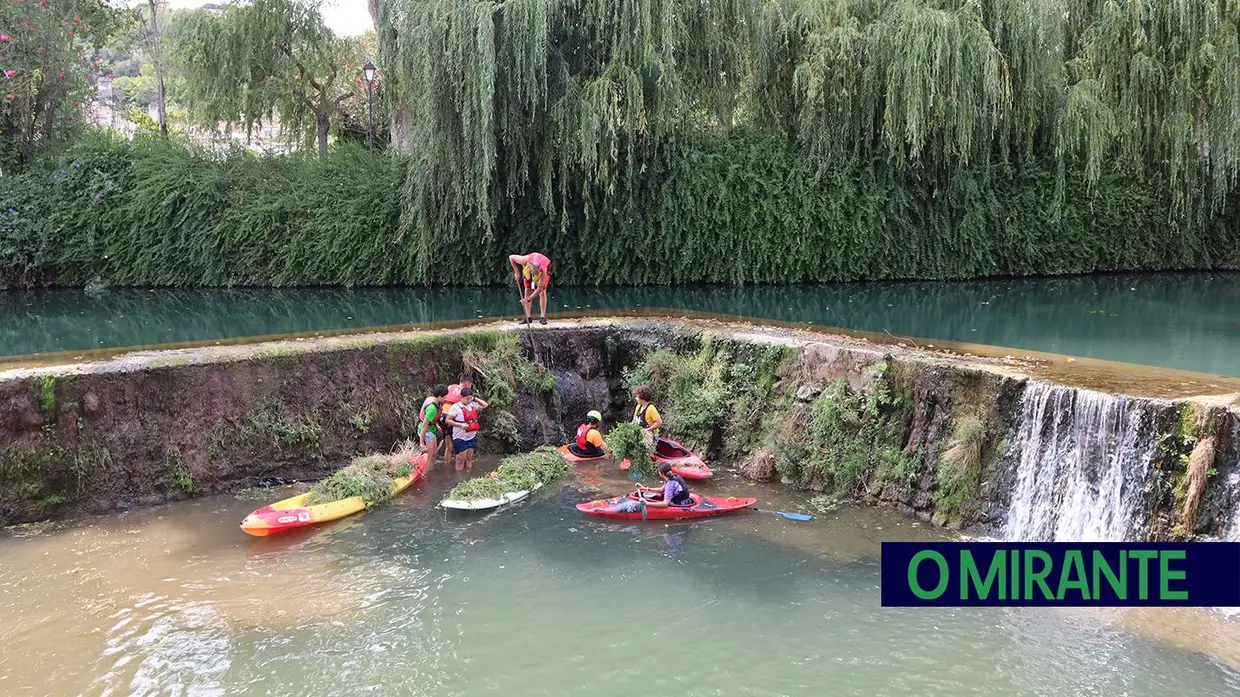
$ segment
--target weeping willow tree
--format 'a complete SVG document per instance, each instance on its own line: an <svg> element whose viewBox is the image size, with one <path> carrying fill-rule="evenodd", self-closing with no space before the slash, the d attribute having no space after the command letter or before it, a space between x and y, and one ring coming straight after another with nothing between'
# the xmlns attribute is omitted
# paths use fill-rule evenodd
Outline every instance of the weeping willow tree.
<svg viewBox="0 0 1240 697"><path fill-rule="evenodd" d="M704 138L735 132L779 134L824 178L846 170L887 182L884 197L912 178L940 183L932 195L962 200L969 190L999 186L994 178L1055 173L1053 208L1062 215L1072 181L1091 188L1107 177L1138 183L1160 201L1171 231L1199 227L1223 206L1240 170L1240 0L549 0L383 0L380 35L406 137L395 145L406 152L402 233L419 241L424 267L438 244L461 242L490 244L500 228L537 208L565 234L607 213L648 228L630 231L638 241L657 234L658 221L623 214L646 179L659 179L674 156ZM929 203L919 216L934 218L949 201ZM703 200L683 200L682 207L703 206Z"/></svg>
<svg viewBox="0 0 1240 697"><path fill-rule="evenodd" d="M333 119L339 112L340 104L351 96L360 61L349 53L349 45L335 36L325 25L316 2L309 0L254 0L242 4L228 5L221 10L203 9L179 13L169 32L177 66L185 78L185 99L195 117L204 125L214 129L219 122L244 124L248 137L256 123L278 116L282 129L304 145L316 144L321 158L326 155Z"/></svg>

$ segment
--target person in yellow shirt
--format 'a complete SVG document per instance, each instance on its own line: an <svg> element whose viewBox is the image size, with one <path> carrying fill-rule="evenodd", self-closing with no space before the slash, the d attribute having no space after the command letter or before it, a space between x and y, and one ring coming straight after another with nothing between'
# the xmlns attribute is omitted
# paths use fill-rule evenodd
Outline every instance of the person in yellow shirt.
<svg viewBox="0 0 1240 697"><path fill-rule="evenodd" d="M637 402L633 417L633 422L649 432L654 438L656 446L659 442L659 430L663 424L663 420L656 406L652 403L653 393L649 386L642 385L635 388L632 393Z"/></svg>
<svg viewBox="0 0 1240 697"><path fill-rule="evenodd" d="M601 413L597 411L590 411L586 417L586 421L578 427L575 442L569 445L569 451L579 457L591 458L602 457L606 454L604 448L604 440L599 429L602 419Z"/></svg>

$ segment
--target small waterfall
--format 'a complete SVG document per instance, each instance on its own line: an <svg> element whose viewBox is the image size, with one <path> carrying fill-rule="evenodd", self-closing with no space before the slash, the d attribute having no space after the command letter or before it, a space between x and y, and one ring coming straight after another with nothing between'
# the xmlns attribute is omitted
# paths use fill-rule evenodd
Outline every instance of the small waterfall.
<svg viewBox="0 0 1240 697"><path fill-rule="evenodd" d="M1016 461L1016 481L1003 533L1006 539L1016 541L1119 541L1137 538L1143 523L1144 498L1157 446L1153 410L1144 402L1135 402L1121 396L1074 388L1049 385L1031 381L1026 387L1017 435L1005 457Z"/></svg>

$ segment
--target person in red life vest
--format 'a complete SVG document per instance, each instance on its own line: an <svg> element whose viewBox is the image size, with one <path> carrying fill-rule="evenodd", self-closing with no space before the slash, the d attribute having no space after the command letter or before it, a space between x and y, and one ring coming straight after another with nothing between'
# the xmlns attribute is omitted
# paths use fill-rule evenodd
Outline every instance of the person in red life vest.
<svg viewBox="0 0 1240 697"><path fill-rule="evenodd" d="M472 390L473 382L471 372L460 373L457 384L447 386L447 393L442 400L442 411L445 421L443 425L446 433L447 425L446 420L448 410L461 399L461 393L463 389L468 388ZM443 444L444 448L444 462L451 462L455 454L454 439L445 437Z"/></svg>
<svg viewBox="0 0 1240 697"><path fill-rule="evenodd" d="M525 255L510 255L509 260L513 270L514 278L521 293L521 301L525 316L524 323L529 325L533 299L537 297L540 303L540 324L546 325L547 289L550 282L551 260L541 253L532 252Z"/></svg>
<svg viewBox="0 0 1240 697"><path fill-rule="evenodd" d="M485 401L475 398L471 388L461 388L459 401L448 410L447 423L454 428L452 436L455 454L455 471L460 471L472 469L473 454L476 448L479 426L479 413L488 406Z"/></svg>
<svg viewBox="0 0 1240 697"><path fill-rule="evenodd" d="M575 442L570 444L568 449L574 456L591 458L600 457L605 455L603 436L598 428L603 418L598 411L591 411L587 414L585 423L581 424L577 429Z"/></svg>

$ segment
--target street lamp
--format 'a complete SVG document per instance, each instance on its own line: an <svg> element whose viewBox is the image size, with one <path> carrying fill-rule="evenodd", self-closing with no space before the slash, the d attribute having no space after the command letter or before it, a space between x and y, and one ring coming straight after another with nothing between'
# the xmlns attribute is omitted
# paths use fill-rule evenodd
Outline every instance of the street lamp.
<svg viewBox="0 0 1240 697"><path fill-rule="evenodd" d="M374 133L373 118L372 87L376 72L376 68L369 59L363 69L365 78L367 82L367 89L369 120L368 135L368 151L373 151L373 137Z"/></svg>

